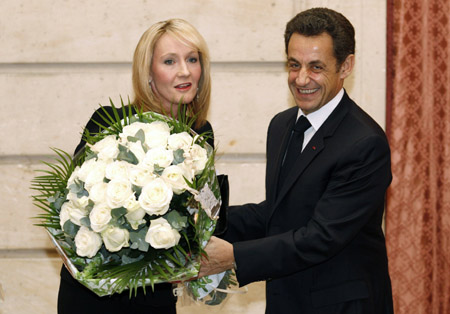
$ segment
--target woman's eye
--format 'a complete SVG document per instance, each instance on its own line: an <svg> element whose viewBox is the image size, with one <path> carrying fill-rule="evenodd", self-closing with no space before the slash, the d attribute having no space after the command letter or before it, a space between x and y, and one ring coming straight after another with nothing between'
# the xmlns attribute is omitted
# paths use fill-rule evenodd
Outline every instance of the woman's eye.
<svg viewBox="0 0 450 314"><path fill-rule="evenodd" d="M197 61L199 60L195 57L192 57L188 59L188 62L193 63L199 62Z"/></svg>
<svg viewBox="0 0 450 314"><path fill-rule="evenodd" d="M169 65L175 64L174 63L174 61L170 59L167 60L166 61L165 59L164 64Z"/></svg>

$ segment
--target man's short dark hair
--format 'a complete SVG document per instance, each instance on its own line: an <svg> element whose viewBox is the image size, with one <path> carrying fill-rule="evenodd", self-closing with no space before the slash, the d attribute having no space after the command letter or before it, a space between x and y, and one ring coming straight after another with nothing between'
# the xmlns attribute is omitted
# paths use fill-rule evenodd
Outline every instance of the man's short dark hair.
<svg viewBox="0 0 450 314"><path fill-rule="evenodd" d="M288 51L288 44L293 33L297 33L304 36L316 36L325 33L329 34L332 38L333 42L334 54L337 60L337 66L339 67L345 60L349 54L355 54L355 32L353 27L349 20L340 13L327 8L314 8L299 13L287 23L285 33L285 44L286 54Z"/></svg>

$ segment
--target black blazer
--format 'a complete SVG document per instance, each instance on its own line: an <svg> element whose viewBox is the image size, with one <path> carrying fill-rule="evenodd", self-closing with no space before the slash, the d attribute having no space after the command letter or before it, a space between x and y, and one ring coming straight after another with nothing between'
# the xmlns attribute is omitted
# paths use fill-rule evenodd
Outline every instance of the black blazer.
<svg viewBox="0 0 450 314"><path fill-rule="evenodd" d="M144 293L142 288L139 288L137 294L130 299L128 290L121 293L110 296L100 297L74 279L63 265L61 271L61 278L58 299L58 313L61 314L81 313L85 314L94 313L107 313L111 314L118 313L175 313L176 309L176 298L173 294L172 289L172 284L168 283L156 284L153 292L150 286L146 288L146 293ZM103 110L97 109L94 113L86 125L85 130L89 130L90 134L99 132L99 126L92 121L104 123L99 113L104 116ZM207 141L214 148L214 139L212 127L208 121L200 128L194 130L199 134L206 132L210 132L211 136ZM75 154L87 144L82 138L75 150ZM112 107L106 106L104 107L109 114L113 115ZM118 110L119 115L122 119L122 111Z"/></svg>
<svg viewBox="0 0 450 314"><path fill-rule="evenodd" d="M346 313L379 314L392 313L392 298L384 235L381 227L384 208L385 192L391 181L389 146L383 129L345 94L343 99L309 142L278 192L277 185L282 157L285 151L290 130L295 122L298 110L295 106L273 117L268 130L267 143L266 200L259 204L249 204L229 209L228 230L224 237L233 243L239 284L244 285L255 281L266 280L266 313L315 313Z"/></svg>

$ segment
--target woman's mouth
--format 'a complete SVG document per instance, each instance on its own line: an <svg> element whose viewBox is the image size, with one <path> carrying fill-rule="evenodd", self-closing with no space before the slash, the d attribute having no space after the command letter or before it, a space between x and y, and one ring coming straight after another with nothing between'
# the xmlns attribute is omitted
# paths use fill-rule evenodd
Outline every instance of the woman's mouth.
<svg viewBox="0 0 450 314"><path fill-rule="evenodd" d="M178 90L183 91L189 90L192 85L191 83L185 83L177 85L174 87Z"/></svg>

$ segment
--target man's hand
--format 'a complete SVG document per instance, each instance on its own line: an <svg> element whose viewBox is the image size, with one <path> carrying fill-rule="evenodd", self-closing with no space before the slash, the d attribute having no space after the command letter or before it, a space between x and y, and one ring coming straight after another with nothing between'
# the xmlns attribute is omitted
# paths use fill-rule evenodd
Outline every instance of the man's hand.
<svg viewBox="0 0 450 314"><path fill-rule="evenodd" d="M205 249L208 257L202 257L202 262L198 278L209 275L220 273L226 270L233 268L234 264L234 257L233 248L232 244L228 242L217 237L213 236L210 240Z"/></svg>

